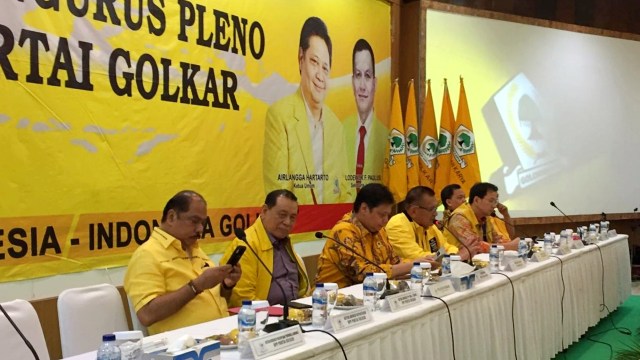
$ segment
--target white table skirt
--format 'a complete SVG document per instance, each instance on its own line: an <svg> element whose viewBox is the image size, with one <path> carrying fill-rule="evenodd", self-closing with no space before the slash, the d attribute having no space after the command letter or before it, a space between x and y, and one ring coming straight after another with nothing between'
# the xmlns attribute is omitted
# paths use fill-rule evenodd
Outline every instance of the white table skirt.
<svg viewBox="0 0 640 360"><path fill-rule="evenodd" d="M469 290L444 297L451 311L456 359L515 359L513 329L515 324L516 344L518 359L549 359L575 341L608 313L602 308L602 269L599 249L595 246L587 246L568 255L550 259L541 263L529 263L520 271L503 273L511 279L515 291L514 318L512 324L512 286L505 276L495 274L487 281ZM380 311L374 312L374 323L335 334L344 346L349 360L424 359L453 359L449 318L444 304L434 299L424 299L421 305L395 313ZM627 235L620 235L598 244L602 252L604 268L604 296L607 307L613 312L631 293L630 261ZM333 339L323 333L309 333L304 335L306 345L275 355L272 359L343 359L343 354ZM236 316L230 317L153 336L153 339L165 337L171 340L185 334L200 337L227 332L237 325ZM362 297L362 285L356 285L339 291ZM222 351L221 359L238 359L236 351ZM95 351L69 359L95 359ZM563 289L562 278L565 286L563 306L561 306ZM309 298L300 302L310 302Z"/></svg>

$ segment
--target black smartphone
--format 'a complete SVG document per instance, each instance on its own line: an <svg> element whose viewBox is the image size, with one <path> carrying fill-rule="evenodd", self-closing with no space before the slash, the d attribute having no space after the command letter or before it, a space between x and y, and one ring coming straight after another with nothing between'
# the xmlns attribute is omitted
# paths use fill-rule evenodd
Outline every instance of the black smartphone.
<svg viewBox="0 0 640 360"><path fill-rule="evenodd" d="M291 301L287 304L290 308L299 309L303 309L312 308L312 305L305 304L293 301Z"/></svg>
<svg viewBox="0 0 640 360"><path fill-rule="evenodd" d="M229 265L235 266L239 261L247 248L244 246L237 246L234 250L227 263Z"/></svg>

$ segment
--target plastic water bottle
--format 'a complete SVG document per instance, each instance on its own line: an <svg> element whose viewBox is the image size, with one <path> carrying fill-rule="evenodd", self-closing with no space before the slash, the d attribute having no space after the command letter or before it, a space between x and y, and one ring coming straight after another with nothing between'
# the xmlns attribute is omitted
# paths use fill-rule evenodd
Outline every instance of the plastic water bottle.
<svg viewBox="0 0 640 360"><path fill-rule="evenodd" d="M608 239L608 222L606 221L601 221L600 226L600 240L604 240Z"/></svg>
<svg viewBox="0 0 640 360"><path fill-rule="evenodd" d="M447 276L451 274L451 267L450 256L449 254L445 254L443 257L441 265L442 276Z"/></svg>
<svg viewBox="0 0 640 360"><path fill-rule="evenodd" d="M562 230L560 233L560 239L559 244L560 246L567 245L568 245L568 238L566 230Z"/></svg>
<svg viewBox="0 0 640 360"><path fill-rule="evenodd" d="M411 271L410 279L411 281L411 287L412 291L413 289L421 291L422 285L422 280L423 276L422 273L422 269L420 265L420 262L414 262Z"/></svg>
<svg viewBox="0 0 640 360"><path fill-rule="evenodd" d="M312 295L312 303L313 307L312 312L312 326L318 328L324 328L327 318L327 308L328 296L323 283L317 283L314 291Z"/></svg>
<svg viewBox="0 0 640 360"><path fill-rule="evenodd" d="M551 235L547 233L545 233L544 238L544 250L548 255L552 255L552 251L553 241Z"/></svg>
<svg viewBox="0 0 640 360"><path fill-rule="evenodd" d="M595 243L597 240L597 236L595 224L590 224L587 237L588 239L587 243L592 244L590 243Z"/></svg>
<svg viewBox="0 0 640 360"><path fill-rule="evenodd" d="M431 279L431 263L427 262L421 262L420 265L422 272L422 285L421 292L430 281Z"/></svg>
<svg viewBox="0 0 640 360"><path fill-rule="evenodd" d="M499 272L499 250L497 244L493 244L490 249L489 256L489 264L491 273L495 273Z"/></svg>
<svg viewBox="0 0 640 360"><path fill-rule="evenodd" d="M241 355L250 352L249 340L255 336L256 328L256 311L252 307L252 300L242 300L242 306L238 314L238 350Z"/></svg>
<svg viewBox="0 0 640 360"><path fill-rule="evenodd" d="M97 352L97 360L121 360L121 353L120 348L116 345L115 340L115 334L105 334L102 338L103 342L99 348Z"/></svg>
<svg viewBox="0 0 640 360"><path fill-rule="evenodd" d="M373 276L373 273L367 273L363 283L363 303L370 311L374 311L375 309L376 300L377 284Z"/></svg>
<svg viewBox="0 0 640 360"><path fill-rule="evenodd" d="M518 253L519 257L523 260L525 260L527 259L528 247L526 240L523 238L522 237L519 241L518 246Z"/></svg>

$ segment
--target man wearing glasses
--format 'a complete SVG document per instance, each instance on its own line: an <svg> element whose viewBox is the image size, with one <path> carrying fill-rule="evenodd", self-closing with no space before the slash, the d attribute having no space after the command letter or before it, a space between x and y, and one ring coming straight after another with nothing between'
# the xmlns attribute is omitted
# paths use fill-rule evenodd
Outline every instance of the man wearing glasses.
<svg viewBox="0 0 640 360"><path fill-rule="evenodd" d="M361 188L356 197L352 212L346 214L332 229L329 237L338 241L327 240L318 261L318 267L315 283L334 282L341 288L363 282L367 272L381 272L380 267L385 271L389 280L409 274L414 261L422 262L430 259L421 257L408 261L397 255L390 243L384 228L388 221L394 202L393 196L386 186L376 183L369 183ZM363 257L380 266L375 266L362 259ZM357 256L351 249L356 250ZM346 244L348 248L340 244Z"/></svg>
<svg viewBox="0 0 640 360"><path fill-rule="evenodd" d="M475 184L470 190L469 197L469 202L461 205L453 212L445 229L444 233L450 243L454 244L461 248L460 241L464 242L468 246L480 241L480 248L481 252L489 252L490 244L497 243L505 246L505 250L517 250L519 239L511 240L494 226L494 222L489 220L489 218L498 204L499 195L497 186L493 184L484 182L480 182Z"/></svg>
<svg viewBox="0 0 640 360"><path fill-rule="evenodd" d="M243 270L243 275L234 289L230 301L230 306L234 307L241 306L242 300L268 300L269 304L282 304L306 296L310 288L309 281L303 261L294 251L289 236L297 219L298 211L297 197L290 191L285 189L271 191L267 196L259 217L246 231L246 239L256 253L256 257L252 254L246 254L239 260ZM220 261L226 263L237 246L246 246L243 242L236 238L230 243ZM257 256L264 262L273 276L260 264Z"/></svg>
<svg viewBox="0 0 640 360"><path fill-rule="evenodd" d="M397 254L404 258L411 258L427 257L432 260L432 267L436 268L435 254L442 247L446 253L459 253L463 260L468 259L470 255L466 248L459 249L448 242L440 230L434 225L438 203L434 192L431 188L423 186L416 186L409 191L405 199L405 210L392 217L386 226L386 232L393 247Z"/></svg>
<svg viewBox="0 0 640 360"><path fill-rule="evenodd" d="M230 297L231 291L241 276L240 266L223 265L217 267L198 245L207 216L206 201L201 195L193 191L184 190L178 193L171 198L164 208L160 226L154 229L149 239L134 252L129 263L124 282L125 290L135 308L137 316L141 324L148 327L149 334L155 334L228 316L226 299Z"/></svg>

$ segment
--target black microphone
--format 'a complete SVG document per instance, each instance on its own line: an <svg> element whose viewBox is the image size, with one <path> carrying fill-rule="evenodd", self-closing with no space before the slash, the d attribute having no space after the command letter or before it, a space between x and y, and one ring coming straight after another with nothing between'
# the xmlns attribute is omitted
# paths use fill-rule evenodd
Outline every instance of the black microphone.
<svg viewBox="0 0 640 360"><path fill-rule="evenodd" d="M456 235L448 229L448 227L443 223L442 222L443 229L447 230L458 242L459 243L468 251L469 257L465 262L470 265L472 265L472 252L464 242L460 241Z"/></svg>
<svg viewBox="0 0 640 360"><path fill-rule="evenodd" d="M289 309L287 297L284 289L278 281L273 281L278 287L282 293L284 301L283 308L283 319L278 321L277 323L268 324L264 327L264 331L268 333L294 326L299 325L298 321L288 319L289 313ZM234 231L236 237L243 242L244 242L264 268L269 274L273 278L273 274L251 246L246 239L246 235L243 229L235 228Z"/></svg>
<svg viewBox="0 0 640 360"><path fill-rule="evenodd" d="M316 232L314 237L321 239L323 238L331 240L351 251L355 255L359 257L365 261L365 262L378 268L383 273L387 273L384 269L376 263L370 260L364 256L360 254L353 248L334 238L325 235L321 232ZM395 294L399 292L398 290L391 290L390 285L388 277L386 283L386 288L385 292L381 295L380 299L383 299L387 296Z"/></svg>
<svg viewBox="0 0 640 360"><path fill-rule="evenodd" d="M534 242L539 237L536 235L530 236L532 235L522 232L520 232L516 231L515 233L516 237L523 238L531 238ZM498 217L494 210L490 215L491 216L502 221L508 225L509 225L515 228L515 224L512 222L506 220L506 219ZM522 236L519 235L524 235ZM509 239L512 240L514 239Z"/></svg>
<svg viewBox="0 0 640 360"><path fill-rule="evenodd" d="M550 203L551 206L555 208L571 222L574 223L574 221L559 208L556 205L552 200Z"/></svg>
<svg viewBox="0 0 640 360"><path fill-rule="evenodd" d="M30 342L25 336L9 315L1 304L0 305L0 310L24 342L29 349L33 355L35 360L39 360L39 357L36 351L33 346Z"/></svg>

